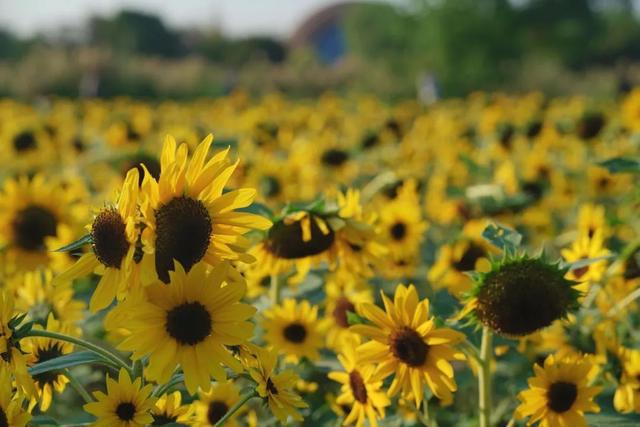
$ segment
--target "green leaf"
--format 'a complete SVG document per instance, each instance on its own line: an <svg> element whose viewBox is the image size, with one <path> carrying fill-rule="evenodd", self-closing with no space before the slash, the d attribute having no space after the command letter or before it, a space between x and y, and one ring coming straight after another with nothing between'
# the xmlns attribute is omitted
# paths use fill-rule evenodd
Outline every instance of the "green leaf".
<svg viewBox="0 0 640 427"><path fill-rule="evenodd" d="M620 157L616 157L597 163L601 166L605 168L612 173L640 173L640 160L628 158Z"/></svg>
<svg viewBox="0 0 640 427"><path fill-rule="evenodd" d="M615 258L615 255L606 255L608 256L603 256L592 258L585 259L581 259L572 263L564 264L571 270L576 270L588 266L592 264L600 261L609 260Z"/></svg>
<svg viewBox="0 0 640 427"><path fill-rule="evenodd" d="M104 363L104 359L100 356L90 351L81 351L65 355L36 364L29 368L29 372L32 376L51 371L57 371L66 368L86 364Z"/></svg>
<svg viewBox="0 0 640 427"><path fill-rule="evenodd" d="M264 216L270 219L274 216L273 212L264 204L254 202L251 205L244 208L237 209L237 211L242 212L250 213L258 215Z"/></svg>
<svg viewBox="0 0 640 427"><path fill-rule="evenodd" d="M54 251L55 252L68 252L81 248L87 244L93 243L92 242L92 238L91 234L87 234L79 239Z"/></svg>
<svg viewBox="0 0 640 427"><path fill-rule="evenodd" d="M640 414L620 414L613 412L605 412L598 414L587 414L586 417L589 427L608 427L612 426L619 427L636 427L640 425Z"/></svg>
<svg viewBox="0 0 640 427"><path fill-rule="evenodd" d="M482 231L482 237L489 241L493 245L503 250L514 250L518 248L522 239L522 235L516 231L500 225L494 224L490 224Z"/></svg>
<svg viewBox="0 0 640 427"><path fill-rule="evenodd" d="M59 426L61 425L57 420L50 416L44 415L36 415L31 418L30 423L31 424L39 425L54 426Z"/></svg>
<svg viewBox="0 0 640 427"><path fill-rule="evenodd" d="M356 313L351 311L347 311L346 313L348 325L365 324L366 322L367 321Z"/></svg>

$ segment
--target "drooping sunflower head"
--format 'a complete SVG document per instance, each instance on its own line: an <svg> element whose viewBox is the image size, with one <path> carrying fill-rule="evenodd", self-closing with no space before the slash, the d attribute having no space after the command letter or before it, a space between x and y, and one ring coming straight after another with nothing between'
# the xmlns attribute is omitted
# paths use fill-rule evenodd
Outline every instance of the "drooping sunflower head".
<svg viewBox="0 0 640 427"><path fill-rule="evenodd" d="M556 320L562 319L576 306L580 292L573 287L577 284L564 278L567 270L545 260L543 256L531 258L525 255L513 255L509 254L499 261L493 261L491 270L485 273L476 273L474 279L474 287L471 292L467 308L475 319L499 334L506 336L525 336L550 325Z"/></svg>
<svg viewBox="0 0 640 427"><path fill-rule="evenodd" d="M333 244L335 240L335 233L323 218L319 215L310 212L300 211L289 215L277 222L269 229L265 245L266 249L278 258L291 259L296 259L309 257L321 254L329 249Z"/></svg>

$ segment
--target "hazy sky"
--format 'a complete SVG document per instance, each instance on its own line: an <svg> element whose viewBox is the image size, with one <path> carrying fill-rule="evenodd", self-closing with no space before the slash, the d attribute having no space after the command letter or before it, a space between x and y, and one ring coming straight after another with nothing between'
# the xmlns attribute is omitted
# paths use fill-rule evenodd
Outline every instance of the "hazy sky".
<svg viewBox="0 0 640 427"><path fill-rule="evenodd" d="M301 21L318 8L337 2L333 0L163 0L0 0L0 27L6 27L22 35L31 35L39 31L51 30L64 25L76 26L93 14L110 15L125 7L140 9L158 14L169 24L176 27L188 27L194 25L201 27L217 27L232 35L260 34L289 35Z"/></svg>

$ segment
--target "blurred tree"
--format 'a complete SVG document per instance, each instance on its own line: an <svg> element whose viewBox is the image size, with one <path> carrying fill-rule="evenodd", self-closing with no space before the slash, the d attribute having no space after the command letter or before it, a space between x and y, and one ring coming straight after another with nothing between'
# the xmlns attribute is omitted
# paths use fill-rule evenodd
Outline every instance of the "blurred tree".
<svg viewBox="0 0 640 427"><path fill-rule="evenodd" d="M181 40L179 33L166 27L160 18L156 16L137 11L123 10L112 18L95 17L91 19L89 26L90 40L95 44L111 48L115 52L131 54L153 55L165 57L177 57L186 54L186 49Z"/></svg>

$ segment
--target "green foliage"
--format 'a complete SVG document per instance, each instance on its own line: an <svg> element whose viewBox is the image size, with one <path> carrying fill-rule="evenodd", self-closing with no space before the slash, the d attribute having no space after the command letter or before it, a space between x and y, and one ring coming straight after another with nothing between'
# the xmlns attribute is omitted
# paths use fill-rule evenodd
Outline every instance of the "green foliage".
<svg viewBox="0 0 640 427"><path fill-rule="evenodd" d="M516 231L500 225L494 224L490 224L482 231L482 237L489 241L493 245L503 250L508 250L512 252L515 252L519 246L522 240L522 235Z"/></svg>
<svg viewBox="0 0 640 427"><path fill-rule="evenodd" d="M614 173L640 173L640 160L628 158L620 157L616 157L600 162L599 165L605 167L609 172Z"/></svg>

